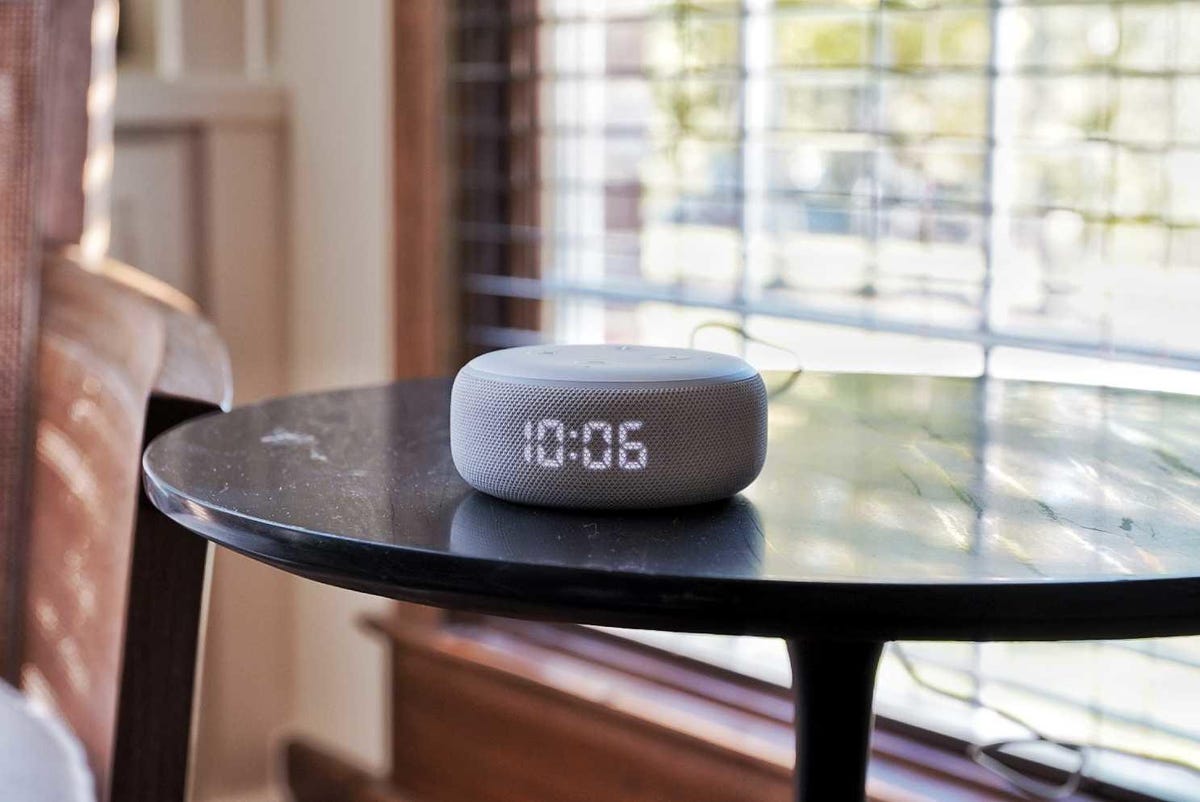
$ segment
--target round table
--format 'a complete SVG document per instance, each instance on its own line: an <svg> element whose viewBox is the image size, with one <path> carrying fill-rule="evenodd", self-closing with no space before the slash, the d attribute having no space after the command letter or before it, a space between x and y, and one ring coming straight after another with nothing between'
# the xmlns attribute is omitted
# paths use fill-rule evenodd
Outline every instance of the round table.
<svg viewBox="0 0 1200 802"><path fill-rule="evenodd" d="M449 381L430 380L280 399L189 422L154 440L144 458L147 492L164 513L219 545L317 581L393 598L519 617L666 630L777 636L789 642L796 696L796 787L799 800L863 799L875 672L883 643L892 640L1003 640L1129 638L1200 633L1200 402L1184 396L1002 380L807 373L791 384L772 374L769 457L759 480L731 501L697 507L621 514L522 507L476 493L461 480L451 462L448 441Z"/></svg>

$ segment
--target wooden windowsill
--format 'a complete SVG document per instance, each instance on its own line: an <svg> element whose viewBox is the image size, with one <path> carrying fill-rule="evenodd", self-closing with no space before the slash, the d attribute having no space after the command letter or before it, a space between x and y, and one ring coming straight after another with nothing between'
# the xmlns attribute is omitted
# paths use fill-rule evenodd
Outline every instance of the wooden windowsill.
<svg viewBox="0 0 1200 802"><path fill-rule="evenodd" d="M395 786L425 798L504 800L539 794L546 798L569 798L569 782L587 783L598 799L663 799L656 777L679 798L790 800L793 751L790 696L787 690L597 632L576 627L475 618L450 620L440 627L414 626L397 614L366 622L393 646ZM965 756L920 740L885 724L874 733L868 791L871 802L914 802L918 800L994 800L1008 802L1026 799ZM480 793L465 765L479 766L480 776L499 775L499 785L521 790ZM703 768L704 787L690 790L676 785ZM585 762L614 766L610 772L594 772ZM558 785L547 779L547 774L565 775Z"/></svg>

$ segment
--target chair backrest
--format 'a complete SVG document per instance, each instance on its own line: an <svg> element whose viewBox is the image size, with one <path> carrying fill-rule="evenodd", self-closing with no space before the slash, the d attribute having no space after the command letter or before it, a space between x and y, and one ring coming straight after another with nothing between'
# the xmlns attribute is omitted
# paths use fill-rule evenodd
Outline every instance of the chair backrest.
<svg viewBox="0 0 1200 802"><path fill-rule="evenodd" d="M0 4L0 677L15 680L20 642L13 624L21 592L21 549L28 510L28 478L32 444L32 410L41 252L44 244L59 245L79 242L82 236L85 196L83 174L88 142L88 95L91 73L93 0L6 0Z"/></svg>
<svg viewBox="0 0 1200 802"><path fill-rule="evenodd" d="M21 533L27 512L27 469L29 458L31 405L37 305L37 272L41 239L37 218L39 175L37 156L44 67L45 11L37 0L17 0L0 4L0 675L13 680L18 644L13 623L19 587Z"/></svg>
<svg viewBox="0 0 1200 802"><path fill-rule="evenodd" d="M109 263L101 274L84 270L65 257L54 257L43 265L30 530L25 559L21 683L26 691L58 711L84 743L102 799L182 799L186 775L194 675L202 613L207 551L202 540L179 529L145 502L140 489L140 456L145 440L185 418L228 406L231 387L226 353L215 333L173 290L129 268Z"/></svg>

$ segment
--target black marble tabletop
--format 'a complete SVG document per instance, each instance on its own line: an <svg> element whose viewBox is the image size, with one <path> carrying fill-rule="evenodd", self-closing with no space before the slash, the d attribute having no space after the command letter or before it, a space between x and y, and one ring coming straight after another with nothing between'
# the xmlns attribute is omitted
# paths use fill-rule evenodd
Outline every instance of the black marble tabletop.
<svg viewBox="0 0 1200 802"><path fill-rule="evenodd" d="M456 475L448 448L448 380L431 380L281 399L195 420L160 436L145 454L146 486L153 502L177 521L217 543L306 577L379 595L518 616L665 629L854 639L1060 639L1200 633L1200 399L1174 395L998 380L806 373L771 399L768 461L759 479L734 500L699 507L621 514L550 510L504 503L473 491Z"/></svg>

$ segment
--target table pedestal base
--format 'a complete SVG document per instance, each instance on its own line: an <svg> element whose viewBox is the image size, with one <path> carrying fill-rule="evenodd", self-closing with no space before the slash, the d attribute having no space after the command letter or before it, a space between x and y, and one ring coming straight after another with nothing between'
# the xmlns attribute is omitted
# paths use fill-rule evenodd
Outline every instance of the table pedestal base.
<svg viewBox="0 0 1200 802"><path fill-rule="evenodd" d="M872 642L846 642L790 638L787 642L791 660L795 701L796 760L794 780L797 802L864 802L872 720L872 703L876 671L883 644Z"/></svg>

